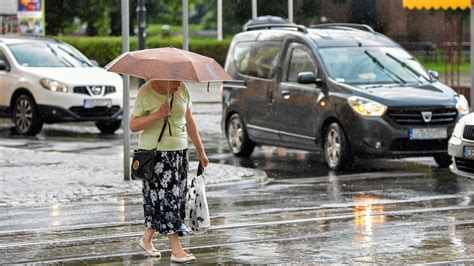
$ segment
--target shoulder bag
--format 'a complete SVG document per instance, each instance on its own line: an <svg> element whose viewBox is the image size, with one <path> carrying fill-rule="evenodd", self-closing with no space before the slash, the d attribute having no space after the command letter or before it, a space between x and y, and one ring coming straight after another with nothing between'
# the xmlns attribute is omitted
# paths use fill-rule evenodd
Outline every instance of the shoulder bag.
<svg viewBox="0 0 474 266"><path fill-rule="evenodd" d="M131 168L131 174L132 180L138 180L151 179L153 175L154 167L156 163L156 156L158 152L156 149L150 150L138 149L134 150ZM169 124L168 118L164 118L164 124L161 131L158 139L157 144L161 141L166 127L168 124L169 132L171 136L171 127ZM170 111L171 113L173 102L173 95L171 96Z"/></svg>

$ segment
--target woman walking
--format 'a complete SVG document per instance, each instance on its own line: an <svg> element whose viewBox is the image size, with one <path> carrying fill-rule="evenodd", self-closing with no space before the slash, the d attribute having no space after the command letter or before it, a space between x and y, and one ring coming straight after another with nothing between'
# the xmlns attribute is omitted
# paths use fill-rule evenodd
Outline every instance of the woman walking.
<svg viewBox="0 0 474 266"><path fill-rule="evenodd" d="M162 81L154 80L148 82L141 87L135 102L130 121L130 131L135 132L140 131L139 144L139 149L157 149L158 151L152 179L144 179L143 184L144 212L146 229L139 242L139 246L143 248L149 256L160 257L160 252L154 248L152 241L155 232L167 235L172 248L171 261L181 263L190 262L196 259L193 255L185 252L181 245L179 237L188 234L190 230L184 225L187 188L188 156L188 134L196 148L200 164L205 168L208 164L208 159L205 152L195 123L191 111L191 102L188 89L185 84L178 81ZM161 131L165 130L162 139L158 141Z"/></svg>

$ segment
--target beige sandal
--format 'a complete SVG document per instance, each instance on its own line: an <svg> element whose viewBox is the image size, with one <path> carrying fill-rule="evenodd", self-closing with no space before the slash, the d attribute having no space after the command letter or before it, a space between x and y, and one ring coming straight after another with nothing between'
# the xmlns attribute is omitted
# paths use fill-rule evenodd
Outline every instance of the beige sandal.
<svg viewBox="0 0 474 266"><path fill-rule="evenodd" d="M142 238L140 238L139 242L139 246L144 250L145 250L148 255L152 257L161 257L161 253L157 250L154 247L152 250L148 250L146 249Z"/></svg>

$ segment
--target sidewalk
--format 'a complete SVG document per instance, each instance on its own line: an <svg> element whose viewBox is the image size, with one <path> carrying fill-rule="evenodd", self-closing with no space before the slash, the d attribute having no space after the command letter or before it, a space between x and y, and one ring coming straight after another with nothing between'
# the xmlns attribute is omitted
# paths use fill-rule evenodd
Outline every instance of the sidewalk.
<svg viewBox="0 0 474 266"><path fill-rule="evenodd" d="M113 195L130 194L141 194L142 181L123 181L122 155L118 153L110 155L106 154L100 154L65 152L52 152L8 147L8 140L3 140L0 148L0 207L12 207L17 208L23 206L33 207L38 206L50 206L54 202L74 202L82 199L97 200L106 199ZM211 163L206 169L205 174L207 189L211 190L224 186L258 184L266 181L267 177L263 171L227 165ZM189 177L196 174L197 162L190 162Z"/></svg>

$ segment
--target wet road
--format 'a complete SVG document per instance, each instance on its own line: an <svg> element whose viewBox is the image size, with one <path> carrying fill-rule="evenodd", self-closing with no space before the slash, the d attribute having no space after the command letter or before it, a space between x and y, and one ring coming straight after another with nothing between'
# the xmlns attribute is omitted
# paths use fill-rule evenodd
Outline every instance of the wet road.
<svg viewBox="0 0 474 266"><path fill-rule="evenodd" d="M256 264L305 262L326 263L413 263L474 262L474 207L471 202L473 184L471 180L453 175L446 169L438 169L431 158L404 160L359 160L352 171L335 174L326 170L321 156L300 151L268 147L258 148L250 159L238 159L230 155L218 126L220 118L218 105L195 105L195 114L211 162L264 169L270 178L269 184L251 187L236 187L207 191L213 227L205 234L199 234L183 239L183 244L195 254L199 263L252 263ZM85 198L71 202L54 202L44 207L0 208L0 263L25 263L32 262L104 264L115 263L151 265L156 264L169 264L169 252L167 241L161 237L156 238L155 246L164 251L162 260L147 258L136 244L143 228L141 198L139 192L111 195L99 198ZM97 149L77 148L65 149L62 143L60 152L70 152L97 154L120 152L120 134L105 139L86 124L49 126L38 139L20 140L22 149L49 149L57 153L57 142L81 143L88 148L92 142ZM8 125L0 128L0 137L10 141L15 138L8 131Z"/></svg>

